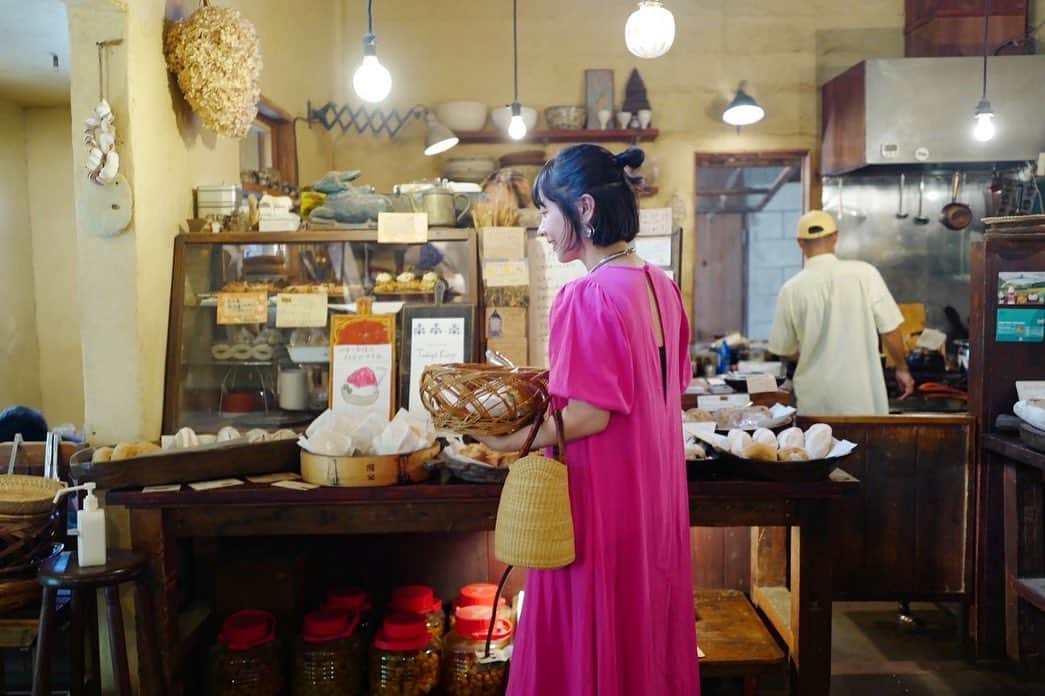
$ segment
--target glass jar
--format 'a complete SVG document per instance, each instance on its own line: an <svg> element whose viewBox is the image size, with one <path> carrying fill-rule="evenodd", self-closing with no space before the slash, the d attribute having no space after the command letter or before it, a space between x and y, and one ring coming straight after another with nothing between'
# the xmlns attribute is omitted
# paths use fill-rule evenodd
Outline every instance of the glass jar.
<svg viewBox="0 0 1045 696"><path fill-rule="evenodd" d="M399 587L394 591L391 604L392 612L414 614L424 616L430 634L437 640L442 640L446 630L446 620L441 600L437 599L431 587L420 585L409 585Z"/></svg>
<svg viewBox="0 0 1045 696"><path fill-rule="evenodd" d="M455 612L454 628L447 636L444 647L444 677L443 682L446 696L502 696L506 692L509 659L511 655L512 623L498 618L493 628L489 653L486 652L486 642L490 627L489 606L472 605L458 608Z"/></svg>
<svg viewBox="0 0 1045 696"><path fill-rule="evenodd" d="M334 588L327 591L323 605L323 609L344 609L359 616L359 623L356 633L364 637L364 648L372 639L378 628L369 594L361 588L355 587L348 587L344 588Z"/></svg>
<svg viewBox="0 0 1045 696"><path fill-rule="evenodd" d="M293 696L361 696L364 692L364 679L366 667L365 654L357 648L359 615L343 610L332 609L309 613L304 620L303 633L295 654L293 677Z"/></svg>
<svg viewBox="0 0 1045 696"><path fill-rule="evenodd" d="M394 614L385 618L381 629L375 639L371 653L369 679L371 696L423 696L434 692L439 687L440 665L440 644L430 633L424 616L412 614Z"/></svg>
<svg viewBox="0 0 1045 696"><path fill-rule="evenodd" d="M275 637L275 617L269 612L258 610L243 610L226 617L219 635L219 641L211 651L210 688L209 693L215 696L277 696L284 691L284 678L279 644Z"/></svg>

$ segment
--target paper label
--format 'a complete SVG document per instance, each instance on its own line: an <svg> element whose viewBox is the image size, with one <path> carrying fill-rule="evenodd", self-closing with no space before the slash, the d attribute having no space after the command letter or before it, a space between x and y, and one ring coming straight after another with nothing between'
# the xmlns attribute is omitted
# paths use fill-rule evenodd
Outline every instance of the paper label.
<svg viewBox="0 0 1045 696"><path fill-rule="evenodd" d="M925 328L918 339L916 346L931 351L942 351L946 343L946 333L935 329Z"/></svg>
<svg viewBox="0 0 1045 696"><path fill-rule="evenodd" d="M300 479L300 475L292 472L284 472L255 476L248 476L245 478L252 483L263 484L274 483L282 481L292 480L296 480Z"/></svg>
<svg viewBox="0 0 1045 696"><path fill-rule="evenodd" d="M1016 381L1016 387L1019 401L1033 399L1040 399L1045 398L1045 381Z"/></svg>
<svg viewBox="0 0 1045 696"><path fill-rule="evenodd" d="M776 379L773 375L765 374L757 374L746 377L747 390L748 394L764 393L777 391L777 384Z"/></svg>
<svg viewBox="0 0 1045 696"><path fill-rule="evenodd" d="M744 408L750 404L749 394L742 394L712 395L698 396L698 407L711 412L726 408Z"/></svg>
<svg viewBox="0 0 1045 696"><path fill-rule="evenodd" d="M664 267L672 265L672 237L639 237L634 240L636 253L649 263L653 265Z"/></svg>
<svg viewBox="0 0 1045 696"><path fill-rule="evenodd" d="M529 270L526 260L517 260L515 261L488 261L483 264L484 281L487 287L525 286L529 284Z"/></svg>
<svg viewBox="0 0 1045 696"><path fill-rule="evenodd" d="M276 328L311 327L325 327L327 321L328 297L326 293L305 293L301 294L287 293L282 293L277 296L276 305Z"/></svg>
<svg viewBox="0 0 1045 696"><path fill-rule="evenodd" d="M265 290L257 292L231 293L219 292L217 296L217 324L222 325L251 324L263 324L268 322L268 294Z"/></svg>
<svg viewBox="0 0 1045 696"><path fill-rule="evenodd" d="M1045 341L1045 309L999 309L997 313L997 324L995 341L1000 342L1034 342L1039 343Z"/></svg>
<svg viewBox="0 0 1045 696"><path fill-rule="evenodd" d="M181 484L169 484L167 485L160 485L146 486L142 488L142 493L156 493L177 492L181 490Z"/></svg>
<svg viewBox="0 0 1045 696"><path fill-rule="evenodd" d="M519 260L525 258L525 228L519 227L485 227L481 229L482 253L484 259L503 260Z"/></svg>
<svg viewBox="0 0 1045 696"><path fill-rule="evenodd" d="M426 243L428 239L428 218L427 213L396 213L380 212L378 216L378 243L407 244Z"/></svg>
<svg viewBox="0 0 1045 696"><path fill-rule="evenodd" d="M278 487L292 490L305 491L315 489L319 487L317 484L308 483L303 481L291 480L273 482L273 487Z"/></svg>
<svg viewBox="0 0 1045 696"><path fill-rule="evenodd" d="M648 236L671 235L673 231L672 226L672 212L671 208L643 208L639 210L639 236Z"/></svg>
<svg viewBox="0 0 1045 696"><path fill-rule="evenodd" d="M222 488L240 485L243 485L244 482L238 479L230 478L210 481L196 482L188 484L194 491L202 491Z"/></svg>

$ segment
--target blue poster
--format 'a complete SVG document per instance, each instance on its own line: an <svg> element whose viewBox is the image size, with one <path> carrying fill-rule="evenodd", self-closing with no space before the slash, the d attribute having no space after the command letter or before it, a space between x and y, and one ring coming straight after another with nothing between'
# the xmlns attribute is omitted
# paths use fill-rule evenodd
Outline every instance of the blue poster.
<svg viewBox="0 0 1045 696"><path fill-rule="evenodd" d="M996 342L1045 342L1045 309L1012 309L998 308L997 320Z"/></svg>

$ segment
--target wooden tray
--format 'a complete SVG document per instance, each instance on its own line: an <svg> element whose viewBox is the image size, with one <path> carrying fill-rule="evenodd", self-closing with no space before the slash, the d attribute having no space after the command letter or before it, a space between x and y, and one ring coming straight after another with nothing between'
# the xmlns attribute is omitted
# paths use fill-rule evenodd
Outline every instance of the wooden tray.
<svg viewBox="0 0 1045 696"><path fill-rule="evenodd" d="M742 458L728 452L718 451L721 464L728 473L728 478L744 480L766 480L787 482L802 481L816 481L828 479L830 474L848 455L826 459L799 461L765 461Z"/></svg>

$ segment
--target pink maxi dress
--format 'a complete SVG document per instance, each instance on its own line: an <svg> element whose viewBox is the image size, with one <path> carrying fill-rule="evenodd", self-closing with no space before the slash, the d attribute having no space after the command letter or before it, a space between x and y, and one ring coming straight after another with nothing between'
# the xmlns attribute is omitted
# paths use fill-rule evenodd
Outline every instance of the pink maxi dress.
<svg viewBox="0 0 1045 696"><path fill-rule="evenodd" d="M576 536L576 562L560 570L528 570L525 600L510 670L508 696L695 696L700 693L692 586L688 498L681 419L681 393L690 385L689 329L678 288L661 270L647 264L643 267L605 266L561 289L550 314L550 388L555 406L562 409L568 399L581 400L612 413L605 431L567 444L570 495ZM649 277L661 312L666 358L666 392L647 289Z"/></svg>

